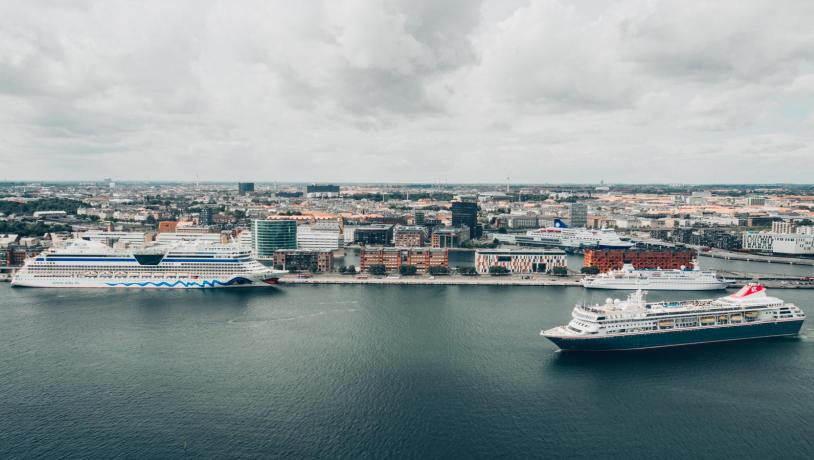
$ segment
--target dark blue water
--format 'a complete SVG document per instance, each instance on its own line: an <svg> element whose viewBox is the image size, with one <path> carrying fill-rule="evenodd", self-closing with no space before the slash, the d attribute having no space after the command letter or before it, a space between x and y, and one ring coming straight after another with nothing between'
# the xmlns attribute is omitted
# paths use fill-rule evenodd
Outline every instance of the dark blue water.
<svg viewBox="0 0 814 460"><path fill-rule="evenodd" d="M12 289L0 284L0 457L100 457L165 458L169 457L470 458L523 457L588 458L813 458L814 452L814 343L805 337L662 351L596 355L563 354L538 336L539 330L566 322L573 304L583 298L583 289L550 287L305 286L250 290L170 291ZM774 291L813 314L814 291ZM813 325L805 324L805 333L814 338Z"/></svg>

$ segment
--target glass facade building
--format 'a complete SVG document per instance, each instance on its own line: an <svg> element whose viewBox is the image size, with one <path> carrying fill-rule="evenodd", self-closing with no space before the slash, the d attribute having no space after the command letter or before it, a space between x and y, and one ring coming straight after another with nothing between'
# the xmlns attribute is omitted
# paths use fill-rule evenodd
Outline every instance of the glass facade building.
<svg viewBox="0 0 814 460"><path fill-rule="evenodd" d="M460 227L465 226L469 228L470 233L469 238L480 238L482 235L482 228L478 223L478 214L479 208L477 202L455 201L451 202L452 222L452 227Z"/></svg>
<svg viewBox="0 0 814 460"><path fill-rule="evenodd" d="M276 250L283 249L297 249L297 225L295 221L289 220L254 220L252 223L252 245L255 257L260 258L272 258Z"/></svg>

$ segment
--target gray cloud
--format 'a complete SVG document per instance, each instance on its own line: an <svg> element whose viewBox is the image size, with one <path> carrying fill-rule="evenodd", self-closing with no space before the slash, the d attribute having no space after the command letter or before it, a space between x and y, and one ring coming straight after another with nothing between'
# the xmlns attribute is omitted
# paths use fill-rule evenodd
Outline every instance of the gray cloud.
<svg viewBox="0 0 814 460"><path fill-rule="evenodd" d="M810 182L808 171L814 170L814 31L809 24L814 8L810 1L698 2L640 1L601 2L466 0L432 1L246 1L238 4L214 1L144 2L87 0L71 2L32 1L0 3L0 149L1 179L164 179L394 181L503 181L507 175L524 182L577 181L785 181Z"/></svg>

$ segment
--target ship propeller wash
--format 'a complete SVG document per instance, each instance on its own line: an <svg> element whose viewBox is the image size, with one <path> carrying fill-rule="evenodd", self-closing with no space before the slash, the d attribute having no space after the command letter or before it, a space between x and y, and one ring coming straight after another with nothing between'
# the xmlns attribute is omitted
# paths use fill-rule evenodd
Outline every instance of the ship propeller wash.
<svg viewBox="0 0 814 460"><path fill-rule="evenodd" d="M572 319L567 325L541 331L541 335L547 338L564 351L603 351L647 349L797 335L806 317L801 309L780 299L768 296L765 287L759 284L748 284L734 294L716 299L650 303L645 301L645 293L640 290L633 293L625 300L609 299L602 305L576 305L572 313Z"/></svg>

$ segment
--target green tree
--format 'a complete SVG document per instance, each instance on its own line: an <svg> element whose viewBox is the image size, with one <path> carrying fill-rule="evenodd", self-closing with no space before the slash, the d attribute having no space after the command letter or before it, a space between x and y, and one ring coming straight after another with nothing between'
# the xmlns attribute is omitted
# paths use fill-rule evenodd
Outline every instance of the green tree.
<svg viewBox="0 0 814 460"><path fill-rule="evenodd" d="M567 268L558 266L551 269L551 274L557 276L567 276L568 272Z"/></svg>
<svg viewBox="0 0 814 460"><path fill-rule="evenodd" d="M349 274L355 274L356 272L357 271L355 266L354 265L350 265L346 267L346 272Z"/></svg>
<svg viewBox="0 0 814 460"><path fill-rule="evenodd" d="M399 273L402 275L410 275L408 276L416 275L417 271L417 270L416 266L412 265L401 265L399 269Z"/></svg>
<svg viewBox="0 0 814 460"><path fill-rule="evenodd" d="M474 267L459 267L458 269L458 273L465 276L476 276L479 274L478 273Z"/></svg>
<svg viewBox="0 0 814 460"><path fill-rule="evenodd" d="M448 275L450 270L446 267L440 266L431 266L433 267L429 267L428 272L429 274L434 276L443 275Z"/></svg>
<svg viewBox="0 0 814 460"><path fill-rule="evenodd" d="M367 270L369 274L376 276L382 276L386 274L387 270L385 266L381 264L374 264L369 266Z"/></svg>
<svg viewBox="0 0 814 460"><path fill-rule="evenodd" d="M598 267L592 266L585 266L580 269L581 273L590 275L594 275L599 273L600 271Z"/></svg>

